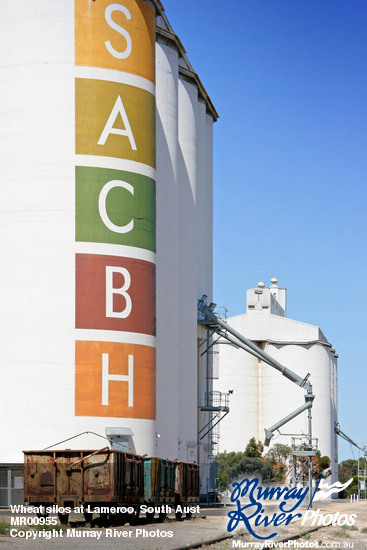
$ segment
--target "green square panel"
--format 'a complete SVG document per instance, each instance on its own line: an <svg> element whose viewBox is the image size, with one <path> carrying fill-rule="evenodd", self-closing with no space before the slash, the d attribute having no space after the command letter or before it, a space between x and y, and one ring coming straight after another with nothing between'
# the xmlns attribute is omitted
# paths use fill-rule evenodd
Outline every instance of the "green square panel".
<svg viewBox="0 0 367 550"><path fill-rule="evenodd" d="M104 168L76 166L76 241L118 244L132 246L147 249L155 252L155 229L156 225L155 192L155 181L149 177L130 172Z"/></svg>

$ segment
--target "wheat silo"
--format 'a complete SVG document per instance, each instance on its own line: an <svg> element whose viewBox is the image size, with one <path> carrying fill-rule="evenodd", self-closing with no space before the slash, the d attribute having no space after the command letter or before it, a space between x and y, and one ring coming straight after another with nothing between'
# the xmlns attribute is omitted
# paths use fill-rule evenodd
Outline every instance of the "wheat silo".
<svg viewBox="0 0 367 550"><path fill-rule="evenodd" d="M330 456L333 482L337 480L338 462L337 438L334 427L337 417L337 355L319 327L291 319L286 317L286 289L278 287L274 278L272 285L266 288L264 283L259 283L259 287L247 291L247 313L226 319L228 324L237 331L253 342L274 359L294 372L303 379L310 373L309 379L315 397L312 408L312 437L318 439L318 448L322 455ZM304 404L304 390L283 376L271 366L222 339L218 345L219 359L219 376L214 385L215 390L224 391L233 390L230 401L230 412L220 425L220 450L235 451L243 450L251 437L264 442L264 430L269 428ZM301 436L308 433L307 412L304 412L280 428L271 440L271 445L278 443L291 445L292 437Z"/></svg>
<svg viewBox="0 0 367 550"><path fill-rule="evenodd" d="M1 356L2 382L7 391L0 405L1 440L0 465L20 464L23 449L43 448L85 431L114 436L140 453L189 460L197 460L198 401L197 328L196 302L200 292L212 293L212 125L218 116L206 92L190 64L181 43L173 31L159 1L139 0L67 0L60 2L3 1L0 38L3 55L0 70L2 110L0 130L1 206L3 233L3 268L0 275L3 345ZM90 434L67 442L69 448L97 447L101 441ZM199 253L205 245L205 258Z"/></svg>

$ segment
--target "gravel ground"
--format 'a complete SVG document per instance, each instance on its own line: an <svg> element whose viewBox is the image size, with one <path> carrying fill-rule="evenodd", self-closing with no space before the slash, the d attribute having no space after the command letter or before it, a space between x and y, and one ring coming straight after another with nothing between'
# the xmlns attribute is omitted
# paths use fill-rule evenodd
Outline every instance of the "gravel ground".
<svg viewBox="0 0 367 550"><path fill-rule="evenodd" d="M122 547L126 550L171 550L179 546L207 540L225 534L227 521L225 517L205 516L194 518L180 522L167 520L163 523L157 523L132 527L127 524L123 527L99 528L78 528L73 531L69 526L69 535L78 534L79 536L67 536L67 532L64 532L62 537L55 536L49 539L37 536L34 540L0 535L0 550L87 550L92 549L115 550ZM101 534L99 540L91 535ZM2 515L0 521L6 520ZM116 536L120 532L122 536Z"/></svg>
<svg viewBox="0 0 367 550"><path fill-rule="evenodd" d="M326 503L319 503L318 506L321 514L334 514L338 512L341 514L356 514L356 518L355 525L351 527L330 526L324 527L301 537L292 542L290 542L288 548L292 549L303 548L315 548L367 550L367 502L363 501L356 503L330 501ZM200 546L200 550L231 550L236 547L233 542L237 540L244 544L239 548L251 548L256 549L255 545L245 545L246 542L250 543L254 543L255 539L251 537L247 534L239 537L235 536L233 540L227 540L216 544ZM280 541L318 526L317 519L314 527L309 520L305 526L301 526L301 520L292 523L288 526L278 529L278 536L271 540L273 542ZM266 530L260 530L259 534L266 536Z"/></svg>
<svg viewBox="0 0 367 550"><path fill-rule="evenodd" d="M227 508L219 515L211 515L203 510L201 516L180 522L167 520L163 523L157 523L132 527L128 526L113 528L76 528L74 532L69 529L69 533L79 536L68 536L65 530L62 537L53 536L49 539L38 535L43 533L39 531L34 540L0 535L0 550L100 550L115 550L122 547L126 550L174 550L181 547L199 542L203 542L227 534ZM367 528L367 501L352 504L340 502L319 503L320 512L324 514L333 514L337 512L348 514L357 513L355 527L346 529L341 527L324 527L297 540L298 546L294 543L288 548L350 548L354 550L367 550L367 532L361 531ZM310 521L303 527L299 519L288 526L281 526L277 528L278 534L272 541L282 540L311 528ZM235 547L232 539L208 546L201 546L202 550L229 550ZM241 544L259 542L247 534L240 536L235 536L234 540L239 540ZM268 536L270 527L256 530L262 536ZM10 521L10 517L0 515L0 521ZM235 533L244 532L243 528L239 528ZM255 546L247 545L247 548L257 548ZM272 512L273 508L269 507L268 513ZM92 536L98 534L100 538ZM240 548L246 548L243 544Z"/></svg>

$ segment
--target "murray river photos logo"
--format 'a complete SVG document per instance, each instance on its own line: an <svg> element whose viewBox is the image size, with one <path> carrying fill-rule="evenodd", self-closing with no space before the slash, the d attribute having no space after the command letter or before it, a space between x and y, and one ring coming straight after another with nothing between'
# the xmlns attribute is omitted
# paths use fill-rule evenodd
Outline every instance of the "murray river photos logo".
<svg viewBox="0 0 367 550"><path fill-rule="evenodd" d="M235 503L236 509L228 513L229 520L227 527L227 532L232 532L238 525L243 524L251 535L258 539L267 540L277 535L275 528L281 525L287 525L295 519L303 517L299 509L307 496L309 491L309 487L262 487L258 478L249 479L245 478L241 481L233 483L232 487L231 502ZM352 479L343 485L338 482L330 486L320 479L311 497L311 501L301 523L303 526L307 521L312 520L312 525L345 525L352 526L355 522L356 514L342 514L338 513L322 515L319 510L310 510L311 502L330 497L333 494L341 491L351 483ZM278 502L278 510L267 514L264 507L267 501ZM258 528L269 527L272 532L267 536L263 537L258 534Z"/></svg>

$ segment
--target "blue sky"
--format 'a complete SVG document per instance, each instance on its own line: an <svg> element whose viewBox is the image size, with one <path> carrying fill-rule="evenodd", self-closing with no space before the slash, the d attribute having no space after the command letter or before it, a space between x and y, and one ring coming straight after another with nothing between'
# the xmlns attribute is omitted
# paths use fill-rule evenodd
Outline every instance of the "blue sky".
<svg viewBox="0 0 367 550"><path fill-rule="evenodd" d="M163 0L167 16L183 43L193 67L200 77L220 115L215 127L214 158L214 299L233 315L245 312L245 291L262 279L269 285L271 276L278 276L280 286L288 287L288 317L320 326L339 354L339 419L342 429L361 445L367 444L367 429L364 421L367 386L366 333L365 322L367 307L366 283L367 267L366 241L367 210L367 1L355 0L218 0ZM339 439L339 460L357 456L357 451Z"/></svg>

